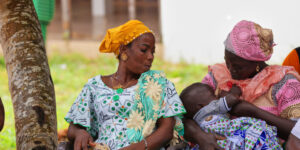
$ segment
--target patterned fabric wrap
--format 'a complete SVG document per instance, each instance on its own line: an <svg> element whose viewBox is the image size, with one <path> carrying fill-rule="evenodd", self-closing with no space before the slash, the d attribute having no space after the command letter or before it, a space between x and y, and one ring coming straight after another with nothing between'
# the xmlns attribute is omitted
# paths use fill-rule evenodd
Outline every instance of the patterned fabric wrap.
<svg viewBox="0 0 300 150"><path fill-rule="evenodd" d="M164 73L157 71L150 71L143 73L138 82L138 84L135 95L134 100L135 101L130 115L128 120L127 127L127 131L128 139L133 143L139 142L141 141L153 132L157 119L160 114L160 110L162 106L165 95L166 97L165 89L166 83L166 79ZM172 141L176 144L177 139L183 137L184 131L183 125L180 119L177 118L174 130L174 137Z"/></svg>
<svg viewBox="0 0 300 150"><path fill-rule="evenodd" d="M222 115L213 115L212 119L208 121L204 121L199 125L205 132L218 134L226 137L226 140L218 140L217 142L219 146L227 150L231 150L235 149L242 150L249 150L253 149L258 150L267 150L271 149L278 150L282 149L278 141L277 135L277 131L276 127L270 126L266 124L266 122L258 119L247 117L242 117L235 119L231 120L226 117ZM195 150L199 148L197 146L193 148Z"/></svg>
<svg viewBox="0 0 300 150"><path fill-rule="evenodd" d="M126 45L128 44L138 37L145 33L153 33L151 30L140 21L136 20L130 20L124 24L114 28L108 29L106 34L103 40L100 45L99 50L100 52L107 53L114 53L117 57L119 54L119 48L121 44Z"/></svg>
<svg viewBox="0 0 300 150"><path fill-rule="evenodd" d="M273 37L272 30L268 29L261 28L258 24L256 24L253 22L243 20L243 21L238 22L228 36L224 43L226 49L234 54L247 60L256 61L264 61L269 60L273 52L273 48L272 47L276 44L273 44Z"/></svg>

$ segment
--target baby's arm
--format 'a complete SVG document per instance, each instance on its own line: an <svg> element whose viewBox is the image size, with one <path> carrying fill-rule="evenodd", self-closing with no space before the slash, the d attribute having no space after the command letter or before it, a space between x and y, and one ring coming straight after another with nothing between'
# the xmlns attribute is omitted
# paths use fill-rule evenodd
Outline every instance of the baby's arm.
<svg viewBox="0 0 300 150"><path fill-rule="evenodd" d="M241 96L242 92L240 88L238 86L234 85L233 85L229 92L225 97L227 104L227 105L229 108L229 109L233 107L235 105L240 102L239 97Z"/></svg>
<svg viewBox="0 0 300 150"><path fill-rule="evenodd" d="M228 111L232 109L231 108L235 105L240 102L240 99L237 97L231 94L226 95L224 98L226 103L227 109L228 107Z"/></svg>
<svg viewBox="0 0 300 150"><path fill-rule="evenodd" d="M218 100L214 100L212 101L207 105L202 108L194 115L193 119L197 122L199 123L203 121L207 116L211 115L222 114L226 113L230 110L226 102L226 98L223 97Z"/></svg>

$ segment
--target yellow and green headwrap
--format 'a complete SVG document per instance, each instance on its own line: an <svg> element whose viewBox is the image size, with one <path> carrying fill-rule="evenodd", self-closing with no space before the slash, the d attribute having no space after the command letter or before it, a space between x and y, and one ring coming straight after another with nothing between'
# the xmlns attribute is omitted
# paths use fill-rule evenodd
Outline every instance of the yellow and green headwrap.
<svg viewBox="0 0 300 150"><path fill-rule="evenodd" d="M119 48L121 44L126 45L128 44L141 35L145 33L153 33L151 30L140 21L136 20L130 20L124 24L114 28L108 29L106 34L103 40L100 45L99 50L100 52L107 53L114 53L117 57L119 54Z"/></svg>

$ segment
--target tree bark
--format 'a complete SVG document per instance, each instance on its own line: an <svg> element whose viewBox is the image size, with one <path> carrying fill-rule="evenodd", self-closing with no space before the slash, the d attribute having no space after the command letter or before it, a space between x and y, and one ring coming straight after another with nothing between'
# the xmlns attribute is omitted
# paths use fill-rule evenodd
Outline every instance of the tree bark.
<svg viewBox="0 0 300 150"><path fill-rule="evenodd" d="M9 87L12 99L15 117L16 137L17 150L32 150L57 149L57 134L56 109L54 87L51 77L45 49L39 22L36 14L32 0L0 0L0 40L2 47L8 75Z"/></svg>

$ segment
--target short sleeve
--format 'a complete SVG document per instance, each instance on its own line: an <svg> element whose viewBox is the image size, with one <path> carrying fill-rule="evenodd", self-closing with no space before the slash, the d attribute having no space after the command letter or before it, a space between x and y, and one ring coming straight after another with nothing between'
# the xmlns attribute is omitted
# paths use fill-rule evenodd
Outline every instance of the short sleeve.
<svg viewBox="0 0 300 150"><path fill-rule="evenodd" d="M296 78L296 77L290 74L287 74L282 80L273 86L272 92L272 96L275 103L276 104L277 104L278 111L281 116L285 118L291 118L289 119L295 118L299 118L300 116L299 110L300 108L300 83Z"/></svg>
<svg viewBox="0 0 300 150"><path fill-rule="evenodd" d="M181 101L173 83L168 80L167 81L167 85L165 89L166 94L164 99L163 103L159 117L159 118L162 117L166 118L169 117L178 116L186 113L186 111L184 107L182 102Z"/></svg>
<svg viewBox="0 0 300 150"><path fill-rule="evenodd" d="M217 84L217 83L212 73L213 72L209 72L203 79L201 82L201 83L206 84L213 88L214 92L216 90Z"/></svg>
<svg viewBox="0 0 300 150"><path fill-rule="evenodd" d="M97 132L97 118L95 113L94 104L94 99L92 87L90 84L86 84L79 95L78 96L65 117L65 120L70 123L71 122L73 122L73 124L77 124L87 128L87 131L94 137L96 136Z"/></svg>

